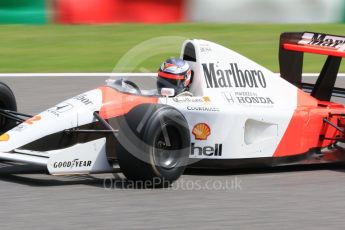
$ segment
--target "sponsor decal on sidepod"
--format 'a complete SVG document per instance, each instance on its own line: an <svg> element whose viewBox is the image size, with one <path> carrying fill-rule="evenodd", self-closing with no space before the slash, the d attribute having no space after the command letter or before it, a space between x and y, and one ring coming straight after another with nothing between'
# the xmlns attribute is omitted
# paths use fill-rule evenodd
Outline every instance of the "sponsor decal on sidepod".
<svg viewBox="0 0 345 230"><path fill-rule="evenodd" d="M209 156L207 157L214 156L221 156L222 154L222 144L215 144L215 146L202 146L204 147L195 146L195 143L191 143L191 156Z"/></svg>
<svg viewBox="0 0 345 230"><path fill-rule="evenodd" d="M222 154L222 144L215 144L215 146L202 146L204 147L195 146L195 143L191 143L191 156L209 156L207 157L216 156L214 157L223 155ZM205 123L199 123L194 126L192 130L192 134L194 135L196 140L207 140L208 136L211 134L211 130L209 126Z"/></svg>
<svg viewBox="0 0 345 230"><path fill-rule="evenodd" d="M187 110L192 111L199 111L214 112L219 112L220 110L219 108L213 107L197 106L189 106L188 105Z"/></svg>
<svg viewBox="0 0 345 230"><path fill-rule="evenodd" d="M174 97L173 100L174 102L179 103L203 103L207 104L211 102L211 100L208 96L204 96L199 98L189 97Z"/></svg>
<svg viewBox="0 0 345 230"><path fill-rule="evenodd" d="M274 104L273 100L269 97L258 96L256 93L248 92L235 92L235 96L230 92L222 92L222 94L224 98L228 103L232 104L236 102L238 104L255 104L268 105L272 105Z"/></svg>
<svg viewBox="0 0 345 230"><path fill-rule="evenodd" d="M206 83L208 88L233 88L231 87L240 88L266 88L267 86L265 76L261 70L241 70L236 63L229 63L229 69L215 69L215 63L209 63L207 64L202 64Z"/></svg>
<svg viewBox="0 0 345 230"><path fill-rule="evenodd" d="M207 140L208 136L211 134L211 130L209 126L205 123L199 123L195 125L192 130L192 134L194 135L196 140Z"/></svg>

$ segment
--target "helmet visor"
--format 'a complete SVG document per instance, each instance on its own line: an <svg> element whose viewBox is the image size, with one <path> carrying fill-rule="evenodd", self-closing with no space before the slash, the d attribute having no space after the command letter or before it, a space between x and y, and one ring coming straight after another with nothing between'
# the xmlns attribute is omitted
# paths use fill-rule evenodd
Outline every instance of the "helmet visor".
<svg viewBox="0 0 345 230"><path fill-rule="evenodd" d="M180 92L184 91L183 82L183 80L173 79L164 78L159 76L157 80L157 89L159 90L159 94L162 88L172 88L174 89L176 94L180 93Z"/></svg>

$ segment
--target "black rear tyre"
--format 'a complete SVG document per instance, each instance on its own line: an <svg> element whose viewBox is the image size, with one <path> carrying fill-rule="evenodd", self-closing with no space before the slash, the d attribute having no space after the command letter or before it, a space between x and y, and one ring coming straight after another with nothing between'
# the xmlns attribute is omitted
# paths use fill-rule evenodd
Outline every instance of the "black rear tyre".
<svg viewBox="0 0 345 230"><path fill-rule="evenodd" d="M5 84L1 82L0 83L0 109L10 110L13 111L17 111L17 105L15 97L11 89ZM16 124L16 122L10 119L0 116L0 135L6 132L10 129L14 127Z"/></svg>
<svg viewBox="0 0 345 230"><path fill-rule="evenodd" d="M152 187L167 187L181 176L188 162L190 150L190 134L187 122L182 114L171 106L149 104L138 106L127 114L120 124L120 130L118 139L120 143L117 155L120 167L125 176L131 181L142 182L139 186Z"/></svg>

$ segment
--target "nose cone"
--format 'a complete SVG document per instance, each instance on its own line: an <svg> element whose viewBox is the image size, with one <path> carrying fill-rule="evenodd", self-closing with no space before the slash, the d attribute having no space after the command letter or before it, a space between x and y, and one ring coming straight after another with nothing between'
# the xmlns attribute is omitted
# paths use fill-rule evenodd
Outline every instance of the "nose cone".
<svg viewBox="0 0 345 230"><path fill-rule="evenodd" d="M93 122L95 119L93 115L93 111L99 111L102 103L102 93L100 89L95 89L62 102L55 106L50 108L43 112L27 120L0 137L0 152L7 152L20 147L48 135L72 128L87 124Z"/></svg>

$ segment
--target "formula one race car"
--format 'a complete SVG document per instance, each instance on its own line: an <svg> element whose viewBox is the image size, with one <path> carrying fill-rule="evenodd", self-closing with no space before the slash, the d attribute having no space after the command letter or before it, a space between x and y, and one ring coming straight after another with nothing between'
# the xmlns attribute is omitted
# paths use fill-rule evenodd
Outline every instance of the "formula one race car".
<svg viewBox="0 0 345 230"><path fill-rule="evenodd" d="M0 159L10 161L44 165L50 174L66 174L112 172L117 165L129 180L140 181L155 181L156 185L165 185L178 179L186 167L221 168L246 167L250 165L280 166L280 165L337 162L344 162L345 151L339 143L344 142L345 106L330 101L332 96L345 97L345 89L334 87L342 57L345 57L345 37L306 32L302 33L282 33L280 40L280 51L279 56L281 77L235 52L217 44L203 40L188 40L183 44L181 57L192 66L193 77L189 95L174 96L174 89L165 88L157 95L157 90L145 89L145 78L121 78L109 80L106 85L67 100L35 116L16 112L16 103L12 91L4 84L0 85L1 126L0 147ZM303 52L326 55L327 59L315 84L302 83Z"/></svg>

